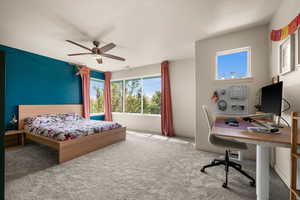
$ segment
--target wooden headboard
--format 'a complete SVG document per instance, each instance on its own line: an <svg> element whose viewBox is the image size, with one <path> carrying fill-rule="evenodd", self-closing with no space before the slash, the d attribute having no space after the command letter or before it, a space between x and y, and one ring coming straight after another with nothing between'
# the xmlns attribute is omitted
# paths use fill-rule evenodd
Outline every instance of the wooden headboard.
<svg viewBox="0 0 300 200"><path fill-rule="evenodd" d="M83 114L83 105L79 104L74 104L70 105L19 105L19 118L18 123L19 129L23 129L24 123L24 119L28 117L33 117L39 115L48 114L52 114L71 113L76 113L80 115L81 117Z"/></svg>

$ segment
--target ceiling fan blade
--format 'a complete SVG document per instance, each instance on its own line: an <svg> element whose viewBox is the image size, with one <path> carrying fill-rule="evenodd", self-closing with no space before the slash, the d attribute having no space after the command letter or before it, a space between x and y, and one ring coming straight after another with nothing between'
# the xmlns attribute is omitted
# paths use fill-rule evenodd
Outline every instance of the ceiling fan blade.
<svg viewBox="0 0 300 200"><path fill-rule="evenodd" d="M68 54L68 56L72 56L85 55L90 55L94 53L76 53L74 54Z"/></svg>
<svg viewBox="0 0 300 200"><path fill-rule="evenodd" d="M104 53L114 48L115 47L117 46L113 43L110 43L100 48L100 52L103 52Z"/></svg>
<svg viewBox="0 0 300 200"><path fill-rule="evenodd" d="M99 63L97 64L102 64L103 62L102 58L99 58L95 60Z"/></svg>
<svg viewBox="0 0 300 200"><path fill-rule="evenodd" d="M114 59L122 61L125 61L125 59L121 57L116 56L109 54L102 53L101 55L100 53L100 55L105 57Z"/></svg>
<svg viewBox="0 0 300 200"><path fill-rule="evenodd" d="M87 50L91 51L93 50L80 44L72 41L70 40L65 40L68 42L78 46Z"/></svg>

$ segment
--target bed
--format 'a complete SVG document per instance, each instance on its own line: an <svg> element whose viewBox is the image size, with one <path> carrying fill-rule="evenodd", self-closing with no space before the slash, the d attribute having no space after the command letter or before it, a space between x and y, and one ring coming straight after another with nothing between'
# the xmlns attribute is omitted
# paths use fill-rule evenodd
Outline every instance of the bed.
<svg viewBox="0 0 300 200"><path fill-rule="evenodd" d="M117 123L111 122L104 122L92 120L85 120L81 117L83 112L83 105L19 105L19 129L24 131L26 139L42 144L46 145L57 150L58 152L58 163L62 163L85 154L115 143L126 139L126 127L123 127Z"/></svg>

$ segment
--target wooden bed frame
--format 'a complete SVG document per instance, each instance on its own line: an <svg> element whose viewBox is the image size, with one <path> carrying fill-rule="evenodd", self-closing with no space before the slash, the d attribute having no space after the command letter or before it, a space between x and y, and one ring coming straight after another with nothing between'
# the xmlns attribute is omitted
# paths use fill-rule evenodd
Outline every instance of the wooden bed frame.
<svg viewBox="0 0 300 200"><path fill-rule="evenodd" d="M25 130L24 131L26 139L42 144L46 145L57 150L58 152L58 162L62 163L85 154L99 149L112 144L126 139L126 127L122 127L120 128L114 129L95 134L74 139L65 141L59 141L48 137L35 134ZM19 129L22 130L24 129L24 119L28 117L33 117L38 115L47 114L73 113L76 113L82 116L83 110L83 105L19 105Z"/></svg>

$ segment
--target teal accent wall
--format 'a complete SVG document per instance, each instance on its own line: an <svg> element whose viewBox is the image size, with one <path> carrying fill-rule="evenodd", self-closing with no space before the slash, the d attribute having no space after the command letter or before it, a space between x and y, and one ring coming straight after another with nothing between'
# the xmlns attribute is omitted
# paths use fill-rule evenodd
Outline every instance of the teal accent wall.
<svg viewBox="0 0 300 200"><path fill-rule="evenodd" d="M90 73L90 77L103 80L105 79L104 74L105 73L95 71L91 71Z"/></svg>
<svg viewBox="0 0 300 200"><path fill-rule="evenodd" d="M5 162L4 143L4 135L5 129L4 122L5 102L5 66L5 54L4 52L0 50L0 69L1 67L0 76L0 200L4 200L4 195L5 189L4 191L5 181L4 175L5 169L4 171L5 166Z"/></svg>
<svg viewBox="0 0 300 200"><path fill-rule="evenodd" d="M13 114L18 114L18 105L24 104L29 105L56 104L82 104L81 87L81 81L79 76L76 76L76 68L66 62L39 55L9 47L0 44L0 50L5 52L6 81L5 106L5 129L15 129L18 127L9 123L13 116ZM104 73L92 71L90 76L101 79L104 79ZM101 116L94 116L98 119L101 119Z"/></svg>

